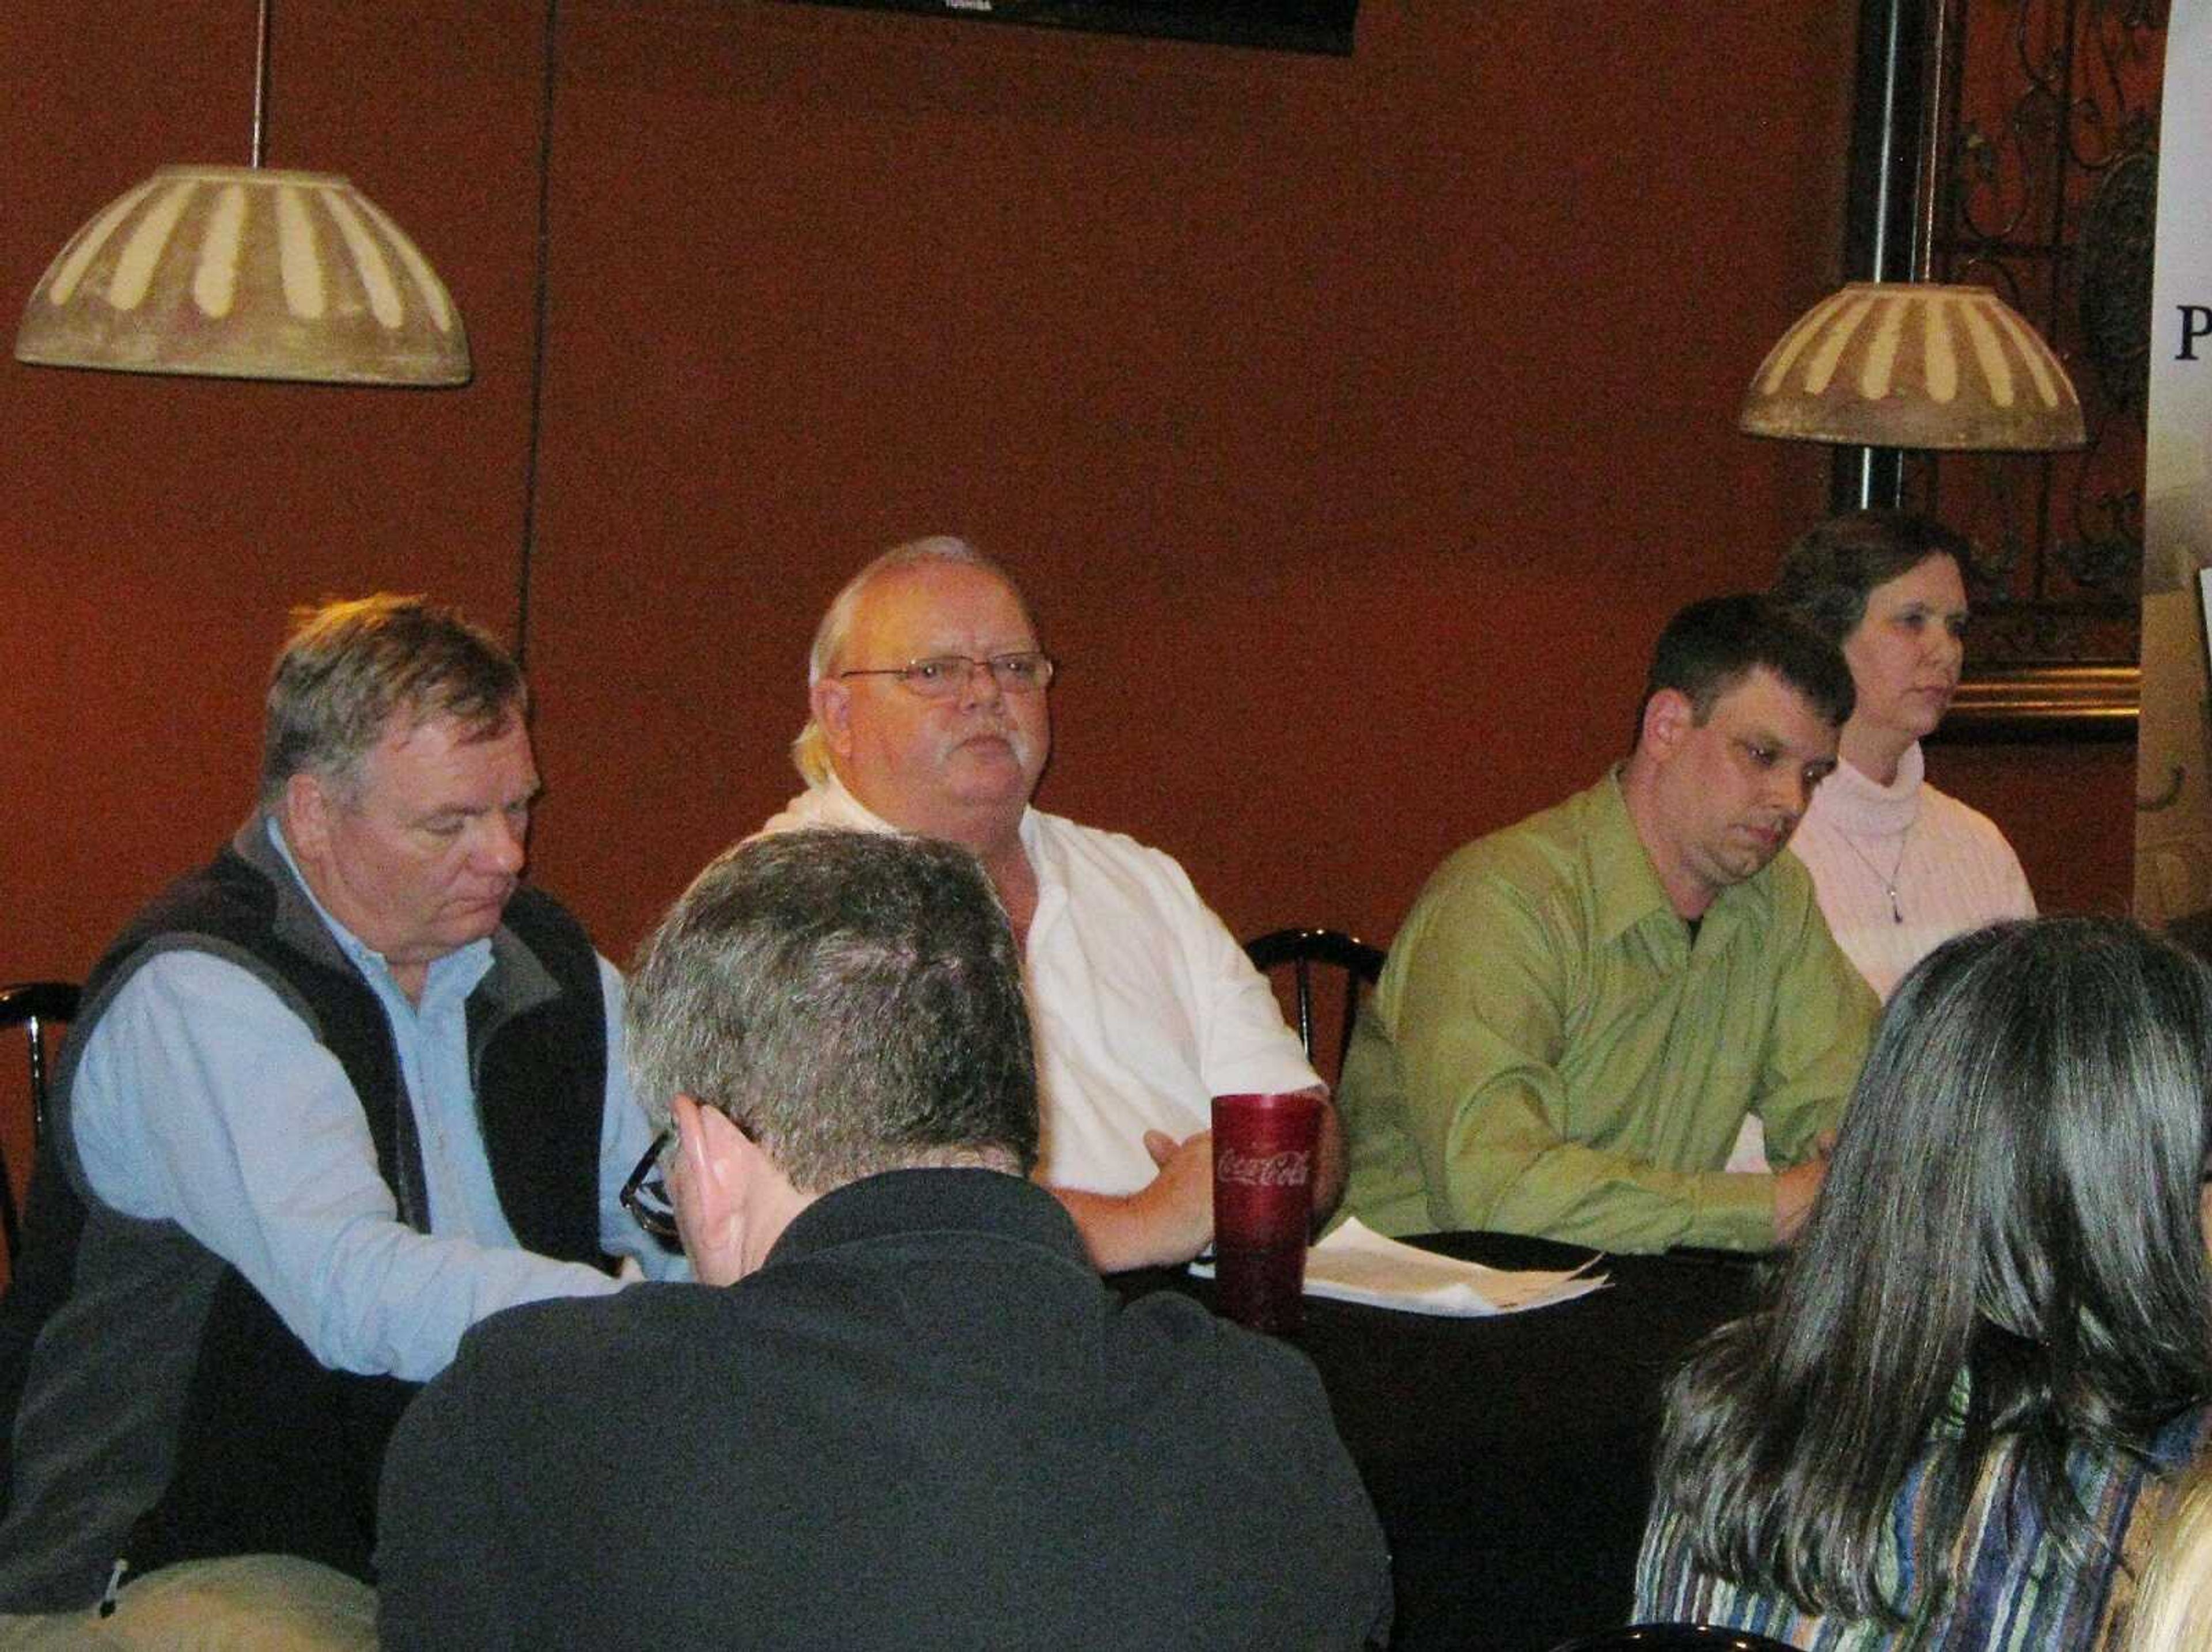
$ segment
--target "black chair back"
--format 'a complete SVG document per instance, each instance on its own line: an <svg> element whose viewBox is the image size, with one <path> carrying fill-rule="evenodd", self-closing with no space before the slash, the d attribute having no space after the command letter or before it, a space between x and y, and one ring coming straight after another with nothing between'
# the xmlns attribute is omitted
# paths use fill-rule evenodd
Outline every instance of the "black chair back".
<svg viewBox="0 0 2212 1652"><path fill-rule="evenodd" d="M46 1128L47 1072L46 1033L50 1025L74 1021L79 1008L79 987L71 982L35 981L0 987L0 1029L21 1026L27 1035L29 1090L32 1108L33 1157ZM3 1151L0 1152L0 1240L3 1238L11 1267L20 1248L20 1214Z"/></svg>
<svg viewBox="0 0 2212 1652"><path fill-rule="evenodd" d="M1726 1627L1692 1624L1644 1624L1578 1637L1554 1647L1552 1652L1794 1652L1789 1644L1759 1633Z"/></svg>
<svg viewBox="0 0 2212 1652"><path fill-rule="evenodd" d="M1334 1085L1355 1023L1363 992L1376 981L1386 955L1382 950L1342 932L1317 928L1272 931L1246 943L1246 952L1256 968L1268 974L1287 967L1291 972L1297 1028L1309 1059ZM1324 1064L1315 1037L1316 1007L1316 967L1337 972L1341 1006L1331 1060Z"/></svg>

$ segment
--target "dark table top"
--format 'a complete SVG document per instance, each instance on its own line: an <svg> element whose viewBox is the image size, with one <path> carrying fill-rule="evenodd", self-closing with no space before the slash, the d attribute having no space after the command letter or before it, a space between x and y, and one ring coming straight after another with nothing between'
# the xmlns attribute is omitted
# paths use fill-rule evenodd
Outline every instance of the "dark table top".
<svg viewBox="0 0 2212 1652"><path fill-rule="evenodd" d="M1709 1252L1604 1256L1610 1288L1540 1310L1474 1320L1425 1316L1309 1297L1297 1344L1314 1360L1329 1395L1339 1429L1374 1501L1391 1546L1397 1591L1396 1649L1473 1648L1540 1652L1572 1636L1628 1621L1634 1561L1650 1497L1649 1469L1664 1377L1705 1332L1748 1307L1754 1273L1750 1260ZM1592 1257L1589 1250L1520 1236L1451 1233L1410 1242L1446 1254L1506 1268L1570 1268ZM1121 1275L1114 1282L1126 1297L1170 1288L1211 1301L1212 1285L1175 1269Z"/></svg>

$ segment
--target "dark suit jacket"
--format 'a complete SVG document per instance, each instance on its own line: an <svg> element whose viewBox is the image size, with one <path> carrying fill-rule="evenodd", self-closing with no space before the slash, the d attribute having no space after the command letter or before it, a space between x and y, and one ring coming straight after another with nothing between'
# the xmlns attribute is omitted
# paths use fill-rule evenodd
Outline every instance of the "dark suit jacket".
<svg viewBox="0 0 2212 1652"><path fill-rule="evenodd" d="M953 1646L1078 1649L1356 1646L1388 1628L1390 1594L1385 1544L1307 1360L1170 1295L1122 1306L1091 1270L1073 1224L1050 1195L1009 1175L965 1169L895 1171L830 1193L799 1215L758 1272L732 1287L642 1285L612 1297L516 1308L482 1323L404 1418L386 1461L380 1528L381 1633L386 1649Z"/></svg>

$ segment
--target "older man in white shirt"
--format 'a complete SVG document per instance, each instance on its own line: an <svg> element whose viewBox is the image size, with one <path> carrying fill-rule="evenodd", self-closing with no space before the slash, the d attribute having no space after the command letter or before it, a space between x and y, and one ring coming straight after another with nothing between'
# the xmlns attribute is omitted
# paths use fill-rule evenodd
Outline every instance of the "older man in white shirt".
<svg viewBox="0 0 2212 1652"><path fill-rule="evenodd" d="M1037 811L1030 803L1051 749L1048 690L1054 674L1024 599L1006 573L963 540L934 537L897 547L869 563L836 596L817 631L810 662L811 719L793 750L809 787L763 829L767 833L816 825L911 832L957 841L976 853L1006 905L1022 949L1044 1092L1040 1175L1072 1212L1102 1269L1178 1261L1193 1255L1211 1234L1210 1099L1216 1094L1322 1088L1267 984L1173 859L1128 839ZM1342 1189L1342 1139L1333 1109L1325 1109L1316 1203L1326 1210Z"/></svg>

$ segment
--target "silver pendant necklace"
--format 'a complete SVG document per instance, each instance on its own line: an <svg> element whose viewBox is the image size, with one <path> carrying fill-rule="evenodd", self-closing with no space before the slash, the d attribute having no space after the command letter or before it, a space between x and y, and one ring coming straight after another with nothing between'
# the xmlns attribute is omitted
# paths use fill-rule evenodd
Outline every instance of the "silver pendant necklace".
<svg viewBox="0 0 2212 1652"><path fill-rule="evenodd" d="M1871 857L1867 854L1850 833L1838 829L1838 835L1875 877L1881 883L1891 908L1893 925L1901 926L1904 922L1898 886L1903 862L1908 850L1911 834L1917 823L1917 812L1900 836L1894 862L1886 878Z"/></svg>

